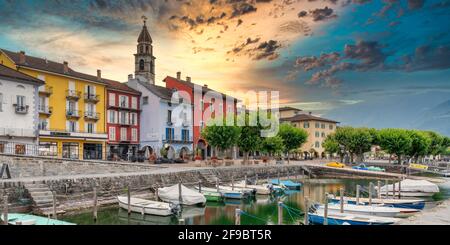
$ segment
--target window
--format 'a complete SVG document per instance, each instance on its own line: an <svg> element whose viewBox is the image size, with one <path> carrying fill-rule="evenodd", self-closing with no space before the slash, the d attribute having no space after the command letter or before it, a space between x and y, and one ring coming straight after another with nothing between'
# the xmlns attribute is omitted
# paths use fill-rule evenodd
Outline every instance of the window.
<svg viewBox="0 0 450 245"><path fill-rule="evenodd" d="M86 110L89 115L94 115L95 108L95 104L87 103L86 106Z"/></svg>
<svg viewBox="0 0 450 245"><path fill-rule="evenodd" d="M303 127L305 128L309 128L309 122L304 122Z"/></svg>
<svg viewBox="0 0 450 245"><path fill-rule="evenodd" d="M114 106L116 105L115 100L116 97L114 93L109 93L109 104L110 106Z"/></svg>
<svg viewBox="0 0 450 245"><path fill-rule="evenodd" d="M0 93L0 113L2 111L3 99L3 95L4 94Z"/></svg>
<svg viewBox="0 0 450 245"><path fill-rule="evenodd" d="M39 145L39 155L42 156L56 156L58 155L58 151L57 142L40 142Z"/></svg>
<svg viewBox="0 0 450 245"><path fill-rule="evenodd" d="M132 128L131 133L131 135L132 139L130 140L134 141L138 141L137 138L137 129L136 128Z"/></svg>
<svg viewBox="0 0 450 245"><path fill-rule="evenodd" d="M116 141L116 128L114 127L109 127L109 140L112 141Z"/></svg>
<svg viewBox="0 0 450 245"><path fill-rule="evenodd" d="M172 123L172 111L170 110L168 110L167 117L167 121L168 123Z"/></svg>
<svg viewBox="0 0 450 245"><path fill-rule="evenodd" d="M0 153L4 153L5 151L5 143L1 142L0 143Z"/></svg>
<svg viewBox="0 0 450 245"><path fill-rule="evenodd" d="M122 141L127 141L128 139L127 132L127 128L121 128L120 135L121 142Z"/></svg>
<svg viewBox="0 0 450 245"><path fill-rule="evenodd" d="M129 100L128 96L120 95L119 98L119 106L123 108L128 108L129 106Z"/></svg>
<svg viewBox="0 0 450 245"><path fill-rule="evenodd" d="M315 124L315 128L320 128L320 123L316 122Z"/></svg>
<svg viewBox="0 0 450 245"><path fill-rule="evenodd" d="M121 111L119 115L119 120L120 124L123 124L128 125L129 123L129 113L127 112Z"/></svg>
<svg viewBox="0 0 450 245"><path fill-rule="evenodd" d="M68 124L68 131L71 132L76 132L76 122L74 121L69 121Z"/></svg>
<svg viewBox="0 0 450 245"><path fill-rule="evenodd" d="M114 123L118 122L116 120L116 111L108 110L108 123Z"/></svg>
<svg viewBox="0 0 450 245"><path fill-rule="evenodd" d="M145 63L143 59L141 59L139 63L139 69L140 71L144 71L145 67ZM142 46L141 49L142 51Z"/></svg>
<svg viewBox="0 0 450 245"><path fill-rule="evenodd" d="M321 125L322 130L323 129L325 129L325 124L323 122Z"/></svg>
<svg viewBox="0 0 450 245"><path fill-rule="evenodd" d="M86 128L87 133L94 133L94 124L92 123L87 123L87 130Z"/></svg>
<svg viewBox="0 0 450 245"><path fill-rule="evenodd" d="M38 127L39 130L48 130L48 126L47 119L41 119L40 117Z"/></svg>
<svg viewBox="0 0 450 245"><path fill-rule="evenodd" d="M148 104L148 96L144 96L143 99L143 103L144 105Z"/></svg>
<svg viewBox="0 0 450 245"><path fill-rule="evenodd" d="M140 53L143 53L143 46L140 46ZM141 61L142 61L142 60L141 59Z"/></svg>
<svg viewBox="0 0 450 245"><path fill-rule="evenodd" d="M174 138L174 128L166 128L166 140L173 140Z"/></svg>
<svg viewBox="0 0 450 245"><path fill-rule="evenodd" d="M18 154L22 155L25 154L26 150L26 145L22 144L16 144L15 147L15 154L20 155Z"/></svg>
<svg viewBox="0 0 450 245"><path fill-rule="evenodd" d="M25 107L25 96L17 95L17 99L16 101L17 107Z"/></svg>
<svg viewBox="0 0 450 245"><path fill-rule="evenodd" d="M322 138L326 138L324 137L326 136L324 132L322 132L321 135Z"/></svg>
<svg viewBox="0 0 450 245"><path fill-rule="evenodd" d="M132 97L131 103L131 107L134 109L137 109L137 97Z"/></svg>
<svg viewBox="0 0 450 245"><path fill-rule="evenodd" d="M320 142L316 141L315 144L315 148L320 148Z"/></svg>
<svg viewBox="0 0 450 245"><path fill-rule="evenodd" d="M187 141L189 141L189 130L185 129L182 129L182 140L186 142Z"/></svg>
<svg viewBox="0 0 450 245"><path fill-rule="evenodd" d="M316 130L315 135L316 139L318 137L320 137L320 133L317 131Z"/></svg>
<svg viewBox="0 0 450 245"><path fill-rule="evenodd" d="M73 101L68 101L68 112L72 114L74 114L76 111L76 103Z"/></svg>
<svg viewBox="0 0 450 245"><path fill-rule="evenodd" d="M130 124L136 126L137 124L137 113L131 113L130 116Z"/></svg>
<svg viewBox="0 0 450 245"><path fill-rule="evenodd" d="M146 47L146 53L150 52L149 51L149 47L147 45Z"/></svg>
<svg viewBox="0 0 450 245"><path fill-rule="evenodd" d="M95 95L95 87L92 85L86 85L85 89L87 90L85 91L89 98L94 95Z"/></svg>
<svg viewBox="0 0 450 245"><path fill-rule="evenodd" d="M78 159L79 157L79 144L77 143L63 143L63 148L62 157L65 158L74 159Z"/></svg>
<svg viewBox="0 0 450 245"><path fill-rule="evenodd" d="M331 123L329 126L330 131L331 130L333 130L333 125Z"/></svg>

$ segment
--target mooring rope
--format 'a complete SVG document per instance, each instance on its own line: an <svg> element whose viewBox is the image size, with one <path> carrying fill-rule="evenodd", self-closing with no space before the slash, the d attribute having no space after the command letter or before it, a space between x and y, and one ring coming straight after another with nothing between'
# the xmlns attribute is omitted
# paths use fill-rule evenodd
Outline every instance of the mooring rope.
<svg viewBox="0 0 450 245"><path fill-rule="evenodd" d="M241 214L245 215L252 218L256 219L263 222L268 223L268 221L264 219L258 217L248 213L242 210L241 209Z"/></svg>

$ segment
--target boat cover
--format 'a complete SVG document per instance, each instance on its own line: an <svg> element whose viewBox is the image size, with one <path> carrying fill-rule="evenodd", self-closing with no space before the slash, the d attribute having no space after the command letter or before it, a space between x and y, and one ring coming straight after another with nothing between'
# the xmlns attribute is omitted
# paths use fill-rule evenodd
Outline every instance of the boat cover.
<svg viewBox="0 0 450 245"><path fill-rule="evenodd" d="M202 204L206 203L206 199L203 194L202 194L197 191L192 190L183 185L181 185L182 193L182 205L193 205ZM179 188L178 184L169 187L159 188L158 189L158 195L161 200L178 204L179 202Z"/></svg>
<svg viewBox="0 0 450 245"><path fill-rule="evenodd" d="M437 185L425 180L416 180L406 179L402 181L401 182L401 191L404 192L418 192L431 193L435 193L439 192L439 188ZM381 187L381 191L384 192L388 191L391 192L393 191L393 185L391 184L386 186L386 185ZM400 186L396 182L395 186L395 190L398 191Z"/></svg>

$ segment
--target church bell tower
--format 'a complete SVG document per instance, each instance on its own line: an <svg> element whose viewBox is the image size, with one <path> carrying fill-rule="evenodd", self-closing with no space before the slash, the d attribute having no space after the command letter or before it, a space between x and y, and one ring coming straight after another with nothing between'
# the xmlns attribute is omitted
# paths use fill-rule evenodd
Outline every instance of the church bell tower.
<svg viewBox="0 0 450 245"><path fill-rule="evenodd" d="M155 57L153 56L153 52L152 39L147 29L146 23L147 19L144 15L142 17L144 25L138 39L137 49L137 53L134 54L135 58L135 74L136 78L143 78L151 84L155 84Z"/></svg>

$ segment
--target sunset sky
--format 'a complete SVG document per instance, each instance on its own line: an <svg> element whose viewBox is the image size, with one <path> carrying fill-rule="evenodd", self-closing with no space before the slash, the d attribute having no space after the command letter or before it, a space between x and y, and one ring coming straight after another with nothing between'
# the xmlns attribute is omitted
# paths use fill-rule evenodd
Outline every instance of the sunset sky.
<svg viewBox="0 0 450 245"><path fill-rule="evenodd" d="M103 76L120 81L125 81L128 74L134 73L134 56L137 38L142 26L142 15L147 15L149 31L153 38L157 83L163 85L161 81L166 75L174 75L180 70L183 77L190 76L195 83L204 84L221 91L274 90L280 91L280 98L283 103L338 120L345 124L358 126L427 128L428 122L411 122L411 118L423 117L429 113L443 120L441 124L428 127L450 135L450 18L450 1L446 0L261 0L189 0L69 1L26 1L0 0L0 48L16 51L23 50L29 54L61 62L66 59L73 69L94 75L97 69L101 69Z"/></svg>

